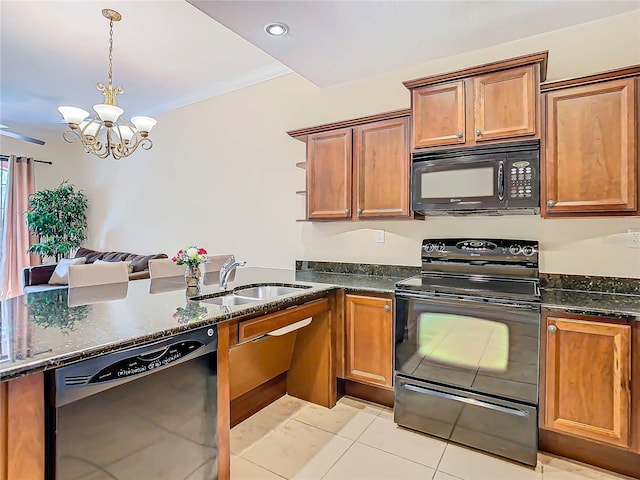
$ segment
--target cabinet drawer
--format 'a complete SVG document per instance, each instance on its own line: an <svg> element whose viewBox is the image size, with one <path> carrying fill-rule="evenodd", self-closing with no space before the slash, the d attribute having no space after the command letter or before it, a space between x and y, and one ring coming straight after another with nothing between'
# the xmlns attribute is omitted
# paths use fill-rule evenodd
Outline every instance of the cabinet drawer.
<svg viewBox="0 0 640 480"><path fill-rule="evenodd" d="M263 317L255 318L239 322L239 342L242 342L253 339L277 329L285 327L303 319L316 315L324 311L328 310L329 303L328 298L322 298Z"/></svg>

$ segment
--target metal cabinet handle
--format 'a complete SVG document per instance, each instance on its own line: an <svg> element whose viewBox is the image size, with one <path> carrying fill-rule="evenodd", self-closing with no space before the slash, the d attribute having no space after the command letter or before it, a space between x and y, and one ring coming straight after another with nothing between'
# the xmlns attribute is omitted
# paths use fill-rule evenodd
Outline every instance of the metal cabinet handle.
<svg viewBox="0 0 640 480"><path fill-rule="evenodd" d="M554 325L549 325L548 327L548 331L552 333L553 333L557 331L557 327Z"/></svg>
<svg viewBox="0 0 640 480"><path fill-rule="evenodd" d="M556 202L553 200L548 200L547 202L547 206L550 207L551 207L555 206Z"/></svg>
<svg viewBox="0 0 640 480"><path fill-rule="evenodd" d="M362 209L358 208L356 214L357 212L357 214L359 217L362 213Z"/></svg>
<svg viewBox="0 0 640 480"><path fill-rule="evenodd" d="M344 213L348 215L350 213L350 209L344 209Z"/></svg>
<svg viewBox="0 0 640 480"><path fill-rule="evenodd" d="M389 311L390 310L390 306L389 305L385 305L384 308L385 311Z"/></svg>
<svg viewBox="0 0 640 480"><path fill-rule="evenodd" d="M459 131L456 133L456 137L458 138L462 138L463 136L463 132Z"/></svg>
<svg viewBox="0 0 640 480"><path fill-rule="evenodd" d="M482 133L480 129L476 129L475 132L476 136L480 136Z"/></svg>

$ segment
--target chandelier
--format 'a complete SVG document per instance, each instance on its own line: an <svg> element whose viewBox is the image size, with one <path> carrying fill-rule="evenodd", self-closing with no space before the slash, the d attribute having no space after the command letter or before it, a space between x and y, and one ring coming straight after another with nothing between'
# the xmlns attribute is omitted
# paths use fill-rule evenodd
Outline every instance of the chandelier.
<svg viewBox="0 0 640 480"><path fill-rule="evenodd" d="M125 92L121 86L114 87L112 81L113 23L121 20L121 15L116 11L109 9L102 9L102 15L110 21L109 40L109 52L108 87L101 82L97 83L96 87L104 96L104 103L93 106L96 116L89 120L90 113L80 108L69 106L61 106L57 108L71 129L63 132L63 137L69 144L79 139L87 153L91 153L101 158L105 158L110 154L116 159L129 156L140 146L148 151L153 145L148 136L152 128L156 125L157 121L152 118L143 116L136 116L131 118L131 123L127 122L122 115L125 111L116 105L116 96Z"/></svg>

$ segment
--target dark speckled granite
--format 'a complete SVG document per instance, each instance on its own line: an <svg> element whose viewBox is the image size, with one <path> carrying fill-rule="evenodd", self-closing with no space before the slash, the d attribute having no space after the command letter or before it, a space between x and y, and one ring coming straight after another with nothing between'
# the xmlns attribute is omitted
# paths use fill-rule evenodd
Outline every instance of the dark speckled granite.
<svg viewBox="0 0 640 480"><path fill-rule="evenodd" d="M331 273L351 274L386 277L396 277L402 279L420 274L421 266L405 266L350 263L310 261L296 260L296 271L311 271Z"/></svg>
<svg viewBox="0 0 640 480"><path fill-rule="evenodd" d="M0 303L0 381L37 371L54 368L83 359L165 338L175 334L271 309L287 307L313 299L339 288L348 290L392 294L395 283L405 277L326 273L309 270L296 271L259 268L239 268L228 290L248 287L257 284L288 285L305 285L311 287L270 300L262 300L242 305L215 305L203 300L219 295L216 275L210 279L205 276L200 296L186 298L184 277L177 277L149 280L138 280L119 285L108 285L36 292L7 300Z"/></svg>
<svg viewBox="0 0 640 480"><path fill-rule="evenodd" d="M604 316L628 320L640 321L640 283L639 279L549 274L541 274L542 296L542 307L547 310L552 311L598 316Z"/></svg>
<svg viewBox="0 0 640 480"><path fill-rule="evenodd" d="M619 294L640 295L640 279L611 277L603 277L572 275L550 274L540 273L541 288L554 289L604 292L614 294Z"/></svg>

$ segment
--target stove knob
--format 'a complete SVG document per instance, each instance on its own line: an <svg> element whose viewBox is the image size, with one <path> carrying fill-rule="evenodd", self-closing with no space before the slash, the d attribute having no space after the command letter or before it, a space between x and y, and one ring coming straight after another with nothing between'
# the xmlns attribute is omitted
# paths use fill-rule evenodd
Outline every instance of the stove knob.
<svg viewBox="0 0 640 480"><path fill-rule="evenodd" d="M522 253L526 256L532 256L535 252L535 251L534 247L530 246L524 246L522 249Z"/></svg>
<svg viewBox="0 0 640 480"><path fill-rule="evenodd" d="M441 242L436 245L436 250L439 252L444 252L446 247L444 243Z"/></svg>
<svg viewBox="0 0 640 480"><path fill-rule="evenodd" d="M434 244L428 243L422 247L425 252L433 252L435 248Z"/></svg>
<svg viewBox="0 0 640 480"><path fill-rule="evenodd" d="M514 244L509 247L509 252L513 255L518 255L521 251L522 250L520 246L521 245Z"/></svg>

